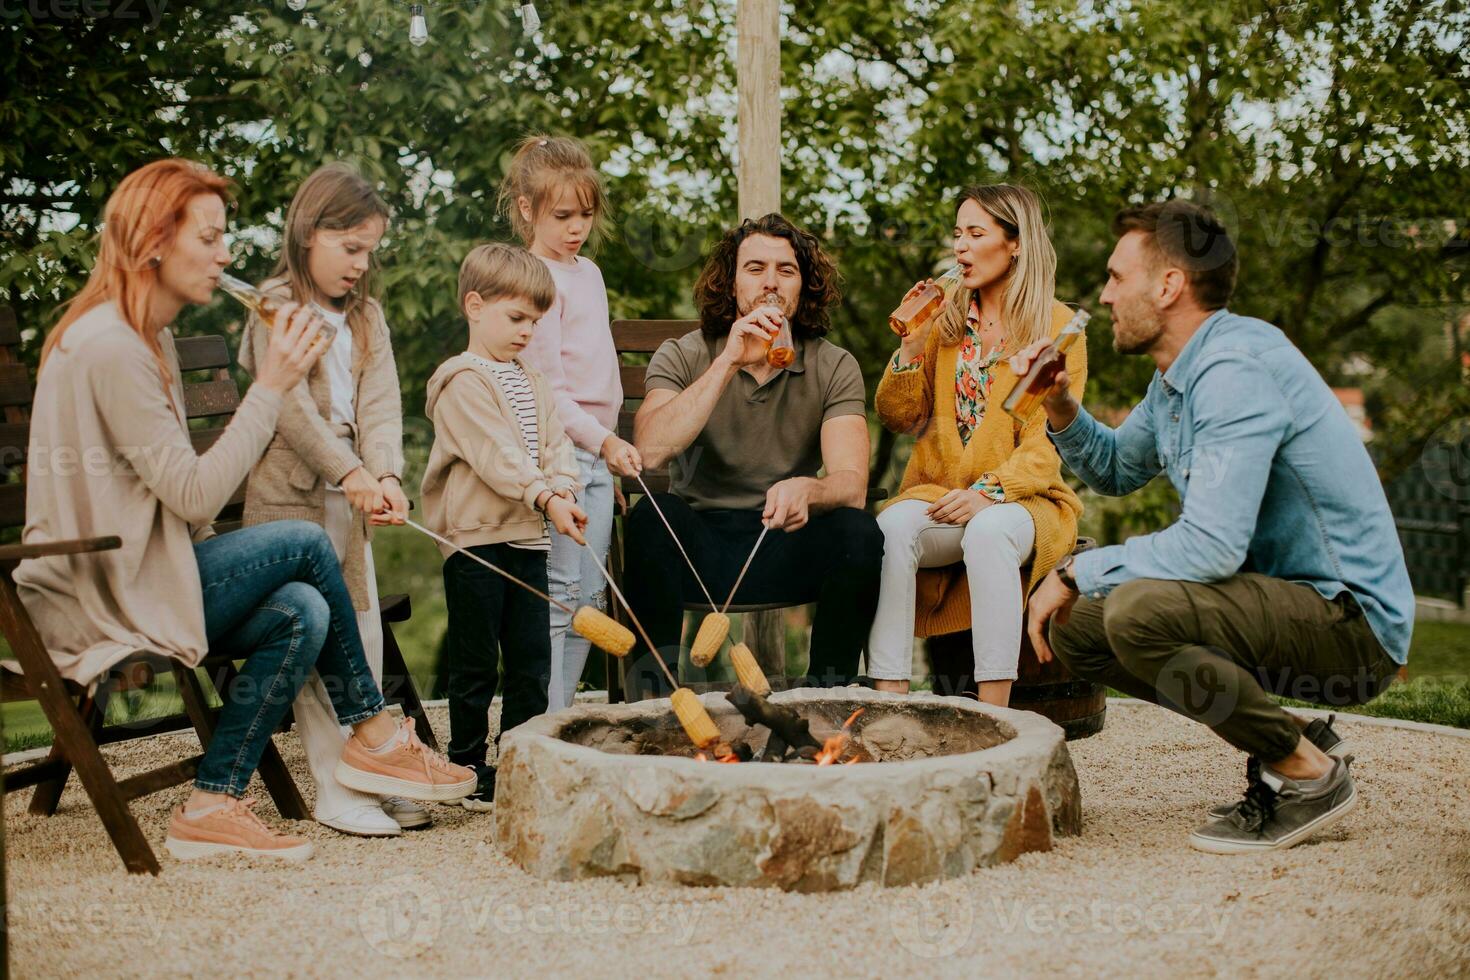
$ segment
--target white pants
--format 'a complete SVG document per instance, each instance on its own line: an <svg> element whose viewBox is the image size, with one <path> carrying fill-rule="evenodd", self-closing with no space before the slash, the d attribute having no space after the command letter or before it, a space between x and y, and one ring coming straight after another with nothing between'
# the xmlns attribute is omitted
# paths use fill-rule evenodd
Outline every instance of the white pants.
<svg viewBox="0 0 1470 980"><path fill-rule="evenodd" d="M334 818L354 806L378 803L376 798L345 787L335 780L335 770L349 733L338 721L321 677L314 670L293 705L296 727L306 753L309 768L317 787L315 815L320 818ZM366 659L373 677L381 686L383 667L383 640L374 564L371 545L365 544L364 565L370 604L368 610L357 612L357 623ZM345 494L328 490L326 494L326 517L324 527L341 562L346 548L353 512Z"/></svg>
<svg viewBox="0 0 1470 980"><path fill-rule="evenodd" d="M969 586L976 681L1016 679L1024 601L1019 571L1034 551L1034 527L1029 512L1017 503L1000 503L984 508L965 526L937 523L927 518L928 502L907 499L887 507L877 518L886 539L879 601L867 648L867 675L879 680L907 680L911 678L918 569L947 566L963 560Z"/></svg>

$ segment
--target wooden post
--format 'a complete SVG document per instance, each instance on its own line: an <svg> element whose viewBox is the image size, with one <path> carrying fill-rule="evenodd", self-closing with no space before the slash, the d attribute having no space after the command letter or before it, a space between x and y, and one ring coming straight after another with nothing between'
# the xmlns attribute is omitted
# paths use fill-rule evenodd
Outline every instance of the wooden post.
<svg viewBox="0 0 1470 980"><path fill-rule="evenodd" d="M780 209L781 119L780 85L781 81L779 0L738 0L737 25L737 47L738 129L739 133L738 206L741 219L755 218Z"/></svg>
<svg viewBox="0 0 1470 980"><path fill-rule="evenodd" d="M756 218L781 209L781 102L780 17L779 0L738 0L737 24L738 40L738 205L740 219ZM785 631L783 611L774 610L747 615L746 634L764 671L779 676L785 675Z"/></svg>

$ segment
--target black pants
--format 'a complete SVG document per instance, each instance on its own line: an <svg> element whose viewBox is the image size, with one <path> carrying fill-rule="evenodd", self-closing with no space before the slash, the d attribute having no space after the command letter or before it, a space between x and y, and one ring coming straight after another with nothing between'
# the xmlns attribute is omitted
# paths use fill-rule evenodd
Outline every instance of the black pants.
<svg viewBox="0 0 1470 980"><path fill-rule="evenodd" d="M857 508L840 508L811 518L807 525L795 532L769 531L734 599L736 604L774 602L817 603L805 684L830 687L852 681L877 608L884 538L873 515ZM625 521L625 591L630 604L676 677L685 601L704 601L705 596L649 500L643 499ZM657 500L717 603L723 605L762 528L760 511L695 511L679 497L657 493ZM641 639L631 655L629 682L634 692L667 694L669 685Z"/></svg>
<svg viewBox="0 0 1470 980"><path fill-rule="evenodd" d="M549 607L545 601L457 552L446 560L443 571L448 615L446 642L450 728L448 756L456 764L470 766L486 763L489 710L501 680L497 661L503 658L505 675L500 730L501 734L547 710L551 653ZM543 591L547 589L547 553L497 544L472 547L468 550Z"/></svg>

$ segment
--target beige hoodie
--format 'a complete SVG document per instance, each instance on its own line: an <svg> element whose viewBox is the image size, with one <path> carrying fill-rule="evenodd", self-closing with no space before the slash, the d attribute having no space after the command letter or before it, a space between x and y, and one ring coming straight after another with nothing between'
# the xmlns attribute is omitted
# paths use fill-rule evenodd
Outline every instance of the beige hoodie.
<svg viewBox="0 0 1470 980"><path fill-rule="evenodd" d="M579 473L573 445L556 414L551 390L541 374L521 363L535 391L541 447L541 468L534 466L513 410L492 374L464 353L444 362L429 380L426 411L434 426L435 436L422 485L421 497L427 527L463 547L539 538L544 524L534 502L543 491L570 489L580 494ZM441 544L440 551L447 557L453 551Z"/></svg>

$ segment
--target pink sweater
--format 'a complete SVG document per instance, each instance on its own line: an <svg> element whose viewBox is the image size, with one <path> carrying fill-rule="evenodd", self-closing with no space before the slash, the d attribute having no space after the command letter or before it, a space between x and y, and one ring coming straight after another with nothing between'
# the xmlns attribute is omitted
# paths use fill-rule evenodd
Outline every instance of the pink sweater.
<svg viewBox="0 0 1470 980"><path fill-rule="evenodd" d="M566 431L577 447L598 454L607 436L614 433L623 401L618 358L612 338L606 292L600 269L590 260L579 256L574 267L543 258L558 286L554 304L537 324L531 341L521 359L544 375L554 391L555 406Z"/></svg>

